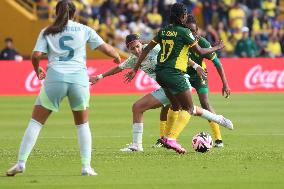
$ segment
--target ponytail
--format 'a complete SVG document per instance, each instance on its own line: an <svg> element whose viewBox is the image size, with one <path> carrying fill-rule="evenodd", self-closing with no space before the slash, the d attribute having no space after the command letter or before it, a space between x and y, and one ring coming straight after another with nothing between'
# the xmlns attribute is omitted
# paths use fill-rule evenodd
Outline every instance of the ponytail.
<svg viewBox="0 0 284 189"><path fill-rule="evenodd" d="M74 17L74 16L76 9L74 4L70 1L66 0L61 0L63 1L59 1L56 6L56 18L53 24L48 27L44 32L43 34L44 36L49 35L49 34L54 35L63 31L67 24L69 19Z"/></svg>

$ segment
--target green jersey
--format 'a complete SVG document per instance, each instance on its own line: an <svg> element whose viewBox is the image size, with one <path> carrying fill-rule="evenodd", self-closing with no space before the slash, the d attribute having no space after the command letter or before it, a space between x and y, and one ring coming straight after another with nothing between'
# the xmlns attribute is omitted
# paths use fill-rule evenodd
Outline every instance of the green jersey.
<svg viewBox="0 0 284 189"><path fill-rule="evenodd" d="M186 72L188 65L188 52L189 48L190 48L197 44L197 42L189 29L184 27L180 25L170 25L166 27L161 29L157 34L153 40L153 42L158 43L159 43L161 47L161 51L160 51L157 59L158 61L156 68L156 70L158 70L166 68L173 68L179 70L183 72Z"/></svg>
<svg viewBox="0 0 284 189"><path fill-rule="evenodd" d="M203 56L198 54L198 53L191 49L190 48L188 52L189 54L189 58L195 62L195 63L199 64L202 68L206 69L206 65L205 62L203 62L204 57L205 58L209 60L212 60L217 56L215 52L204 55ZM209 42L203 37L199 37L201 38L198 38L198 45L202 48L210 48L211 46ZM197 74L196 70L191 67L188 67L187 72L190 76Z"/></svg>

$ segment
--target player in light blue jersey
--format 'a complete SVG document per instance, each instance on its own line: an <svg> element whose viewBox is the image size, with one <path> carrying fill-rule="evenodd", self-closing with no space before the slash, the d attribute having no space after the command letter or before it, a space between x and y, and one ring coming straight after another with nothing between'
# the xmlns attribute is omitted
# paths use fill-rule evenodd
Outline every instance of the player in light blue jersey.
<svg viewBox="0 0 284 189"><path fill-rule="evenodd" d="M169 107L170 102L162 88L158 88L158 89L152 92L147 94L135 102L132 107L133 117L133 139L132 143L121 149L121 151L143 151L142 141L143 129L144 125L143 120L143 115L145 111L161 107L160 122L160 135L163 136L166 131L167 119L167 114ZM94 84L99 80L105 77L116 74L120 72L125 69L133 69L135 66L137 60L142 51L147 45L143 45L140 40L138 35L134 34L131 34L126 37L126 45L131 54L125 61L118 66L111 69L102 74L90 78L90 81ZM159 53L160 49L160 45L158 45L149 52L141 64L140 69L144 71L147 75L156 80L155 68L157 64L157 57ZM224 125L227 119L222 116L214 114L203 109L199 107L196 107L196 113L193 115L200 116L208 120L214 121ZM199 66L194 62L189 59L189 65L194 66L199 76L203 76L205 73L201 66Z"/></svg>
<svg viewBox="0 0 284 189"><path fill-rule="evenodd" d="M78 138L82 165L82 175L88 175L92 176L97 174L91 166L91 161L92 139L88 121L88 112L90 92L89 91L89 79L86 66L86 43L89 43L92 49L98 49L107 55L113 57L116 63L120 63L120 57L113 47L105 43L99 35L92 29L79 23L73 21L76 9L73 3L67 0L61 0L56 6L56 18L53 24L41 31L33 51L32 59L32 63L37 76L40 80L45 79L39 95L38 96L33 111L31 119L23 137L18 156L18 162L6 172L6 176L13 176L24 171L26 162L35 144L41 129L50 115L53 111L58 112L59 105L63 98L67 96L72 110L75 123L77 127ZM48 54L48 64L46 73L39 66L39 62L43 54Z"/></svg>

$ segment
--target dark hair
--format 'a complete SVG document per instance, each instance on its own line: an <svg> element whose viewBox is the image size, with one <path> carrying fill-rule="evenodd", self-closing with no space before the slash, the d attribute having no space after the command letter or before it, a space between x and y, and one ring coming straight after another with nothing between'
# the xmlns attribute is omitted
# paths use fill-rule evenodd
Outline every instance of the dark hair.
<svg viewBox="0 0 284 189"><path fill-rule="evenodd" d="M175 3L171 6L170 11L170 23L173 24L178 24L183 25L183 23L181 21L181 17L185 14L187 13L187 9L185 5L181 3Z"/></svg>
<svg viewBox="0 0 284 189"><path fill-rule="evenodd" d="M53 24L51 25L45 30L43 36L51 34L54 35L62 32L67 24L69 19L74 17L74 16L76 9L75 5L70 1L68 0L62 0L58 2L56 6L56 18Z"/></svg>
<svg viewBox="0 0 284 189"><path fill-rule="evenodd" d="M130 34L126 36L126 42L125 40L126 46L128 49L129 44L136 40L140 40L140 37L136 34Z"/></svg>
<svg viewBox="0 0 284 189"><path fill-rule="evenodd" d="M13 39L9 37L7 38L5 38L5 42L7 43L8 42L13 42Z"/></svg>
<svg viewBox="0 0 284 189"><path fill-rule="evenodd" d="M194 18L193 14L188 14L186 22L186 24L197 24L195 17Z"/></svg>

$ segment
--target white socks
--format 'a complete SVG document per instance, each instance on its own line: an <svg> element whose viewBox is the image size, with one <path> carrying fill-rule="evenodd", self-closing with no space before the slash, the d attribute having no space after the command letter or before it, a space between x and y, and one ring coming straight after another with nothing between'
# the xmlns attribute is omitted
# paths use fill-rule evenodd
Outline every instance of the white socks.
<svg viewBox="0 0 284 189"><path fill-rule="evenodd" d="M142 147L142 143L143 127L143 123L134 123L133 126L133 143L136 144L141 145Z"/></svg>
<svg viewBox="0 0 284 189"><path fill-rule="evenodd" d="M92 138L89 126L89 124L88 122L80 125L77 125L78 140L80 149L81 161L81 162L84 168L90 167L91 160L92 142Z"/></svg>
<svg viewBox="0 0 284 189"><path fill-rule="evenodd" d="M210 121L212 121L218 123L220 122L221 116L219 115L217 115L207 110L203 109L203 111L201 117L202 117Z"/></svg>
<svg viewBox="0 0 284 189"><path fill-rule="evenodd" d="M31 119L23 137L18 156L18 163L21 167L25 167L25 163L29 156L36 142L41 129L43 125L37 121L33 119ZM89 122L80 125L77 125L78 137L79 144L80 148L81 160L83 167L90 167L91 158L92 142L91 131L90 133Z"/></svg>
<svg viewBox="0 0 284 189"><path fill-rule="evenodd" d="M37 121L33 119L31 119L26 130L22 140L18 156L18 163L24 166L24 165L34 146L36 142L41 129L43 127L42 124Z"/></svg>

